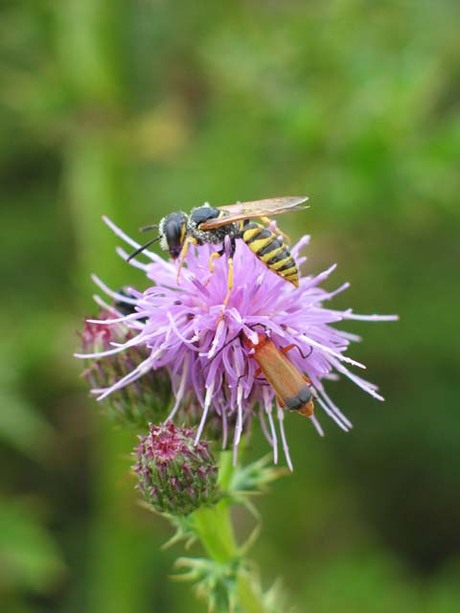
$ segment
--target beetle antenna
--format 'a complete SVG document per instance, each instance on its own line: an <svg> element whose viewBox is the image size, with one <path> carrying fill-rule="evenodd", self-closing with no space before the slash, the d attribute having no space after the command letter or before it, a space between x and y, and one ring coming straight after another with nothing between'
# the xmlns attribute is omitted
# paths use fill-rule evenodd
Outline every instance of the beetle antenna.
<svg viewBox="0 0 460 613"><path fill-rule="evenodd" d="M129 255L126 261L129 262L135 257L145 250L146 249L152 244L157 241L162 237L158 236L157 236L146 243L142 245Z"/></svg>
<svg viewBox="0 0 460 613"><path fill-rule="evenodd" d="M155 229L159 229L159 225L157 224L152 224L154 225L150 225L142 227L138 230L141 232L144 232L149 231Z"/></svg>

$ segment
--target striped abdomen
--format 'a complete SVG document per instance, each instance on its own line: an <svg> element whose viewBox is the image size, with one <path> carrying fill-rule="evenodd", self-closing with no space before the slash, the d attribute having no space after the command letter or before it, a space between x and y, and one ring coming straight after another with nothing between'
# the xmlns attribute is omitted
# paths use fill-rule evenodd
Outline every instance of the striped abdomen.
<svg viewBox="0 0 460 613"><path fill-rule="evenodd" d="M299 282L299 273L298 268L291 254L281 238L267 228L260 224L253 221L246 220L241 223L239 236L248 246L255 255L260 260L272 271L298 288Z"/></svg>

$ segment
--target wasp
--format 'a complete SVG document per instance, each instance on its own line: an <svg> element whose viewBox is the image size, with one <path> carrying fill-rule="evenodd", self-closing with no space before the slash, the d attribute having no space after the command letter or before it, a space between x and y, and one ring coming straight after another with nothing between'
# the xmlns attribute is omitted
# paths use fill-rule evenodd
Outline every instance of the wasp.
<svg viewBox="0 0 460 613"><path fill-rule="evenodd" d="M179 259L178 277L190 245L216 244L222 247L211 255L209 267L212 273L214 260L222 256L226 252L225 239L229 238L228 264L229 268L228 283L228 292L224 302L226 306L233 286L233 258L236 246L236 240L241 239L259 260L273 272L295 286L299 286L299 270L282 236L277 234L267 227L271 216L301 209L301 205L307 201L309 197L280 197L213 207L208 204L194 208L187 214L181 211L171 213L162 219L158 225L148 226L140 230L158 229L158 236L138 248L128 257L128 261L143 251L158 239L162 249L169 252L171 259ZM265 225L252 220L260 218Z"/></svg>
<svg viewBox="0 0 460 613"><path fill-rule="evenodd" d="M287 352L297 346L290 344L280 350L266 333L257 333L257 342L252 341L244 334L243 341L253 352L252 356L256 361L261 371L276 394L279 404L289 410L297 412L307 417L312 417L314 410L313 395L311 387L311 381L298 370L286 356Z"/></svg>

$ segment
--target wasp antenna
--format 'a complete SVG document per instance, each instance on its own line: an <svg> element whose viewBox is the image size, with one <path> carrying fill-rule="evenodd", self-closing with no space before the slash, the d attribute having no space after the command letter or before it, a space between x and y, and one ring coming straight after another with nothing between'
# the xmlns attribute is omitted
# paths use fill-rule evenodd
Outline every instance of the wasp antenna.
<svg viewBox="0 0 460 613"><path fill-rule="evenodd" d="M139 229L140 232L144 232L149 231L155 229L159 229L159 225L158 224L154 224L152 225L144 226Z"/></svg>
<svg viewBox="0 0 460 613"><path fill-rule="evenodd" d="M146 249L152 244L160 239L159 235L146 243L142 245L129 255L126 261L128 262Z"/></svg>

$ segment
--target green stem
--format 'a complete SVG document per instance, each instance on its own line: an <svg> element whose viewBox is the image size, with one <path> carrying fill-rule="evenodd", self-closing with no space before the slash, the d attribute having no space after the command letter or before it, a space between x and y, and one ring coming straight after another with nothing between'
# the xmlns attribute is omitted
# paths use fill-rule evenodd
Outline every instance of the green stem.
<svg viewBox="0 0 460 613"><path fill-rule="evenodd" d="M193 515L195 532L210 558L220 564L229 565L237 559L241 560L242 550L237 544L230 515L231 506L227 500L222 500L212 508L200 508ZM245 613L262 613L266 610L263 601L262 590L256 578L246 570L248 564L241 564L238 571L237 582L237 596L239 605ZM233 473L233 466L230 452L222 452L221 457L221 464L219 478L221 486L228 485Z"/></svg>
<svg viewBox="0 0 460 613"><path fill-rule="evenodd" d="M220 563L226 563L238 557L240 553L239 549L234 538L233 529L229 515L229 507L225 502L221 502L211 508L201 508L194 513L194 527L204 547L211 558Z"/></svg>

